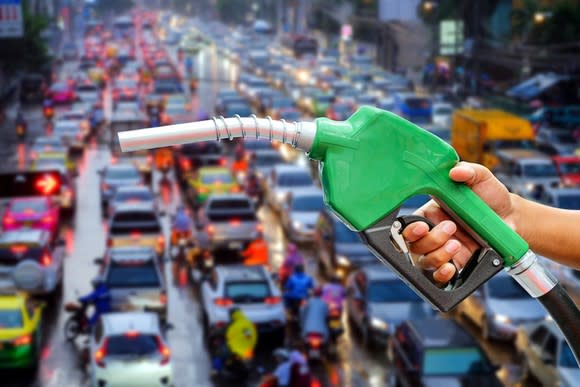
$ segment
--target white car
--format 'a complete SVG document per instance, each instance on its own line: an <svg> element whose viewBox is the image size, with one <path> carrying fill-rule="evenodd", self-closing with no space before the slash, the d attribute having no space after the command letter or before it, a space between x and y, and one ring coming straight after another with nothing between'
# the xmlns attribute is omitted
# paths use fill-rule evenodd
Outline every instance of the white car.
<svg viewBox="0 0 580 387"><path fill-rule="evenodd" d="M157 315L153 313L132 312L130 313L111 313L103 315L97 324L90 338L90 374L92 386L97 387L105 386L109 387L120 386L173 386L173 380L171 360L171 352L166 341L163 337Z"/></svg>
<svg viewBox="0 0 580 387"><path fill-rule="evenodd" d="M453 111L454 110L452 105L448 103L437 102L432 104L432 120L433 124L439 125L445 127L451 127L451 119Z"/></svg>
<svg viewBox="0 0 580 387"><path fill-rule="evenodd" d="M269 187L266 200L271 207L277 211L281 211L284 204L288 198L289 193L296 189L315 187L313 180L308 170L303 167L295 165L275 165L271 171L267 186Z"/></svg>
<svg viewBox="0 0 580 387"><path fill-rule="evenodd" d="M288 200L283 207L281 214L281 221L284 228L288 234L289 239L298 242L312 242L314 238L314 232L317 219L324 206L323 194L321 190L317 188L306 188L304 189L294 190L289 196Z"/></svg>
<svg viewBox="0 0 580 387"><path fill-rule="evenodd" d="M281 340L277 343L282 344L285 336L285 312L281 293L264 266L228 265L215 267L209 276L208 280L203 282L201 289L203 310L205 316L206 336L211 337L223 334L229 322L229 309L235 306L241 309L248 319L254 323L259 333L259 338L271 333L273 340Z"/></svg>

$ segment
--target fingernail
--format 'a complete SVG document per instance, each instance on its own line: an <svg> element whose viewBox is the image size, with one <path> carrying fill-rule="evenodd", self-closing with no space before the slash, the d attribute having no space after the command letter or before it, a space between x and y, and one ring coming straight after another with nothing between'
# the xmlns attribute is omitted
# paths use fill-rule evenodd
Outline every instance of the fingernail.
<svg viewBox="0 0 580 387"><path fill-rule="evenodd" d="M454 253L459 249L460 245L458 241L454 240L451 240L446 243L444 248L447 253Z"/></svg>
<svg viewBox="0 0 580 387"><path fill-rule="evenodd" d="M423 225L421 224L417 224L413 227L412 232L413 234L417 236L420 236L424 234L425 233L425 229Z"/></svg>
<svg viewBox="0 0 580 387"><path fill-rule="evenodd" d="M455 232L456 228L453 222L444 222L442 226L442 230L446 233L450 235L451 235Z"/></svg>
<svg viewBox="0 0 580 387"><path fill-rule="evenodd" d="M452 268L448 265L443 265L439 270L440 274L445 277L451 274L451 272Z"/></svg>

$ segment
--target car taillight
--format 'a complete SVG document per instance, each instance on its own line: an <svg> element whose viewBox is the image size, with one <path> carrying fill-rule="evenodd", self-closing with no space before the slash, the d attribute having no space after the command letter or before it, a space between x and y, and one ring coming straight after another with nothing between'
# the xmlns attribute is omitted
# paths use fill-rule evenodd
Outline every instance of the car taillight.
<svg viewBox="0 0 580 387"><path fill-rule="evenodd" d="M159 236L157 240L158 246L161 248L163 248L165 244L165 238L163 236Z"/></svg>
<svg viewBox="0 0 580 387"><path fill-rule="evenodd" d="M15 219L13 218L9 215L8 215L4 217L3 223L6 225L11 225L15 223Z"/></svg>
<svg viewBox="0 0 580 387"><path fill-rule="evenodd" d="M133 239L139 239L141 235L142 234L138 231L133 231L130 233L130 237Z"/></svg>
<svg viewBox="0 0 580 387"><path fill-rule="evenodd" d="M209 192L209 189L205 187L199 187L198 192L204 194Z"/></svg>
<svg viewBox="0 0 580 387"><path fill-rule="evenodd" d="M68 189L63 193L65 197L65 198L70 199L71 199L73 194L72 195L72 190Z"/></svg>
<svg viewBox="0 0 580 387"><path fill-rule="evenodd" d="M229 223L230 223L231 226L236 227L240 225L241 223L242 222L238 219L231 219Z"/></svg>
<svg viewBox="0 0 580 387"><path fill-rule="evenodd" d="M14 346L26 346L31 344L32 342L32 336L30 335L23 335L25 336L21 336L13 340L12 342Z"/></svg>
<svg viewBox="0 0 580 387"><path fill-rule="evenodd" d="M308 339L309 344L313 347L320 347L320 346L322 343L322 338L320 335L316 334L310 334L307 339Z"/></svg>
<svg viewBox="0 0 580 387"><path fill-rule="evenodd" d="M227 164L227 160L225 158L221 158L223 159L220 159L219 164L221 166L226 166Z"/></svg>
<svg viewBox="0 0 580 387"><path fill-rule="evenodd" d="M13 245L10 247L10 251L14 254L17 255L21 255L25 253L28 249L29 248L25 245Z"/></svg>
<svg viewBox="0 0 580 387"><path fill-rule="evenodd" d="M42 266L47 266L51 265L52 261L52 257L50 254L46 253L44 253L41 257L41 258L40 262Z"/></svg>
<svg viewBox="0 0 580 387"><path fill-rule="evenodd" d="M107 247L113 247L113 242L112 238L108 237L110 238L107 238Z"/></svg>
<svg viewBox="0 0 580 387"><path fill-rule="evenodd" d="M181 166L183 170L187 170L187 171L191 169L192 165L191 166L191 161L187 159L182 159L181 162Z"/></svg>
<svg viewBox="0 0 580 387"><path fill-rule="evenodd" d="M153 156L151 155L147 155L146 160L147 164L150 165L153 163Z"/></svg>
<svg viewBox="0 0 580 387"><path fill-rule="evenodd" d="M268 297L265 299L265 303L269 305L273 305L278 304L281 302L281 298L279 297Z"/></svg>
<svg viewBox="0 0 580 387"><path fill-rule="evenodd" d="M49 224L54 222L54 218L52 216L48 215L46 216L45 216L41 219L42 223L46 223Z"/></svg>
<svg viewBox="0 0 580 387"><path fill-rule="evenodd" d="M233 301L231 299L227 298L217 298L214 300L214 304L217 306L224 307L228 307L232 305L233 305Z"/></svg>
<svg viewBox="0 0 580 387"><path fill-rule="evenodd" d="M215 232L215 227L212 225L208 225L206 228L207 233L210 234L214 234Z"/></svg>
<svg viewBox="0 0 580 387"><path fill-rule="evenodd" d="M256 226L256 231L261 232L265 231L264 230L264 228L263 224L259 223Z"/></svg>
<svg viewBox="0 0 580 387"><path fill-rule="evenodd" d="M160 294L160 303L164 305L168 304L167 303L167 294L163 292L163 293Z"/></svg>
<svg viewBox="0 0 580 387"><path fill-rule="evenodd" d="M109 189L109 185L106 183L102 183L101 185L101 189L103 190L107 190Z"/></svg>
<svg viewBox="0 0 580 387"><path fill-rule="evenodd" d="M230 192L235 193L237 193L241 192L241 188L240 187L236 185L237 186L233 186L230 190Z"/></svg>
<svg viewBox="0 0 580 387"><path fill-rule="evenodd" d="M162 357L160 363L162 365L168 364L170 360L171 351L170 350L161 340L160 338L157 338L159 351Z"/></svg>
<svg viewBox="0 0 580 387"><path fill-rule="evenodd" d="M108 342L108 340L106 340L103 345L103 346L98 349L95 353L94 355L95 359L95 363L101 368L105 368L105 364L104 360L106 356L106 349Z"/></svg>

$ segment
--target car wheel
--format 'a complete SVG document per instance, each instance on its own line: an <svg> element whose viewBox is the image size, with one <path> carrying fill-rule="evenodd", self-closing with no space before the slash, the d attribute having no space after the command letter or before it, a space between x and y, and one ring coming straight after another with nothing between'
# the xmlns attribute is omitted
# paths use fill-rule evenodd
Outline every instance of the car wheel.
<svg viewBox="0 0 580 387"><path fill-rule="evenodd" d="M78 320L72 316L65 322L64 328L65 338L68 342L72 342L79 334L81 329L81 327Z"/></svg>

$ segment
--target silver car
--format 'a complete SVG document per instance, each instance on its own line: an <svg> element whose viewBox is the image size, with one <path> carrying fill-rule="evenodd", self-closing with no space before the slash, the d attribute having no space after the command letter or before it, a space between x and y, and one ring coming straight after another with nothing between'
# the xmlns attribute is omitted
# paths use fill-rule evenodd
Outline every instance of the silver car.
<svg viewBox="0 0 580 387"><path fill-rule="evenodd" d="M291 192L286 203L283 205L281 215L281 222L288 235L289 239L298 242L312 242L314 238L314 232L317 219L324 206L323 194L321 190L312 186L311 188L298 189Z"/></svg>
<svg viewBox="0 0 580 387"><path fill-rule="evenodd" d="M119 164L107 166L107 167L98 173L101 175L100 190L101 188L101 202L103 207L107 206L109 202L112 198L117 188L124 186L135 186L143 183L143 178L135 166L127 163L128 164Z"/></svg>
<svg viewBox="0 0 580 387"><path fill-rule="evenodd" d="M481 328L484 339L513 340L518 328L522 324L540 321L547 318L548 314L538 301L530 296L518 283L505 272L500 272L464 301L458 305L458 314L468 318Z"/></svg>
<svg viewBox="0 0 580 387"><path fill-rule="evenodd" d="M294 165L276 165L271 171L268 184L267 201L270 206L276 211L281 211L283 205L286 201L290 192L297 189L308 188L315 187L313 180L309 172L306 168Z"/></svg>

